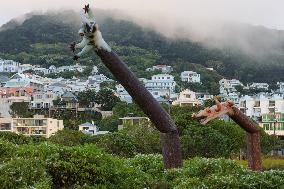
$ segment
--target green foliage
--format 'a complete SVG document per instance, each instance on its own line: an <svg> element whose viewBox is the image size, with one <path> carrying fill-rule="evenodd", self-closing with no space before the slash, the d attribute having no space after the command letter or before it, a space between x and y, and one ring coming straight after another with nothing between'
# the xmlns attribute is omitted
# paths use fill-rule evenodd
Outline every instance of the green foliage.
<svg viewBox="0 0 284 189"><path fill-rule="evenodd" d="M118 117L114 115L115 116L110 116L103 119L98 122L98 124L99 130L103 131L107 131L114 132L118 130L119 120L119 118Z"/></svg>
<svg viewBox="0 0 284 189"><path fill-rule="evenodd" d="M161 154L160 134L158 130L151 124L147 122L145 122L138 125L133 125L127 124L129 125L124 125L124 127L120 132L124 133L127 136L134 142L136 149L136 153L147 154L157 153Z"/></svg>
<svg viewBox="0 0 284 189"><path fill-rule="evenodd" d="M12 132L0 132L0 139L3 140L8 141L14 144L28 144L31 140L31 138L29 137L25 137L27 136L17 134Z"/></svg>
<svg viewBox="0 0 284 189"><path fill-rule="evenodd" d="M112 109L116 104L116 103L120 102L120 99L116 96L115 96L114 92L108 89L101 89L97 94L95 100L96 103L101 105L101 109L105 111L111 111Z"/></svg>
<svg viewBox="0 0 284 189"><path fill-rule="evenodd" d="M49 141L55 144L57 144L65 146L73 146L80 145L82 143L82 139L86 135L81 132L68 129L64 129L64 130L59 131L54 135L49 138Z"/></svg>
<svg viewBox="0 0 284 189"><path fill-rule="evenodd" d="M135 104L134 103L128 104L125 102L120 102L118 103L114 106L112 110L114 115L118 116L119 117L124 117L129 116L130 113L131 115L132 116L145 116L145 115L139 107Z"/></svg>
<svg viewBox="0 0 284 189"><path fill-rule="evenodd" d="M80 92L79 92L77 96L80 106L85 107L90 107L92 104L93 103L95 102L96 96L97 94L95 90L88 90Z"/></svg>
<svg viewBox="0 0 284 189"><path fill-rule="evenodd" d="M64 124L64 127L69 129L78 130L78 126L83 123L88 122L94 121L98 121L101 119L101 115L100 113L91 111L77 112L74 110L58 110L54 112L53 111L52 117L61 120L63 120Z"/></svg>
<svg viewBox="0 0 284 189"><path fill-rule="evenodd" d="M98 147L103 148L106 152L120 156L125 157L130 157L134 156L135 152L137 151L136 149L135 142L132 138L125 134L120 132L116 132L116 133L101 135L103 136L96 136L97 138L95 143Z"/></svg>
<svg viewBox="0 0 284 189"><path fill-rule="evenodd" d="M190 126L183 131L183 135L181 137L183 153L184 158L199 156L206 157L229 157L229 156L231 152L228 147L230 141L229 138L223 135L210 127L202 126Z"/></svg>
<svg viewBox="0 0 284 189"><path fill-rule="evenodd" d="M29 112L29 103L27 102L13 102L11 106L10 107L11 111L9 112L12 117L16 117L16 116L24 118L28 118L33 116L33 113L31 112Z"/></svg>
<svg viewBox="0 0 284 189"><path fill-rule="evenodd" d="M38 159L33 157L29 158L25 158L19 157L20 158L16 158L12 159L6 163L1 165L0 170L1 175L0 182L1 188L26 188L24 187L29 188L33 186L41 186L41 188L47 188L45 189L51 188L52 182L51 183L51 178L48 174L45 168L44 163L41 159L40 162Z"/></svg>
<svg viewBox="0 0 284 189"><path fill-rule="evenodd" d="M125 159L110 155L99 149L94 144L80 145L70 147L57 144L51 144L47 142L39 144L31 144L15 145L5 141L0 141L0 171L1 175L0 182L1 188L42 188L46 189L55 188L108 188L112 189L117 188L211 188L215 189L224 188L283 188L284 184L284 171L273 171L253 172L240 165L235 161L224 159L216 159L196 158L185 160L183 168L178 169L164 170L163 166L162 155L152 155L138 154L132 158ZM126 139L124 143L131 140L125 138L125 134L118 137L110 138L111 141L121 137ZM116 142L115 145L121 145Z"/></svg>

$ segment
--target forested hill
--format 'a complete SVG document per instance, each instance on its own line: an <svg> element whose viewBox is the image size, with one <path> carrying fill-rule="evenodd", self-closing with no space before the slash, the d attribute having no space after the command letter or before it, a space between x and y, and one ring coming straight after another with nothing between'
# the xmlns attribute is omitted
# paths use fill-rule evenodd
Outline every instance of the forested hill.
<svg viewBox="0 0 284 189"><path fill-rule="evenodd" d="M284 81L284 52L271 55L260 59L254 58L237 50L231 49L220 50L207 48L198 43L193 42L189 40L176 40L168 39L150 29L143 28L132 22L116 20L107 15L105 11L97 10L97 16L100 27L106 40L130 66L135 71L140 71L151 65L164 63L171 65L178 71L191 68L193 63L201 64L206 67L212 67L220 74L228 78L236 78L245 81L271 82L280 81ZM75 40L79 40L77 33L80 23L79 15L75 12L71 11L66 11L59 13L50 13L43 15L30 15L22 24L18 24L12 21L4 25L0 30L0 58L4 58L16 60L24 63L41 64L46 67L52 64L57 65L72 64L72 54L67 47L69 43ZM91 58L82 60L82 62L91 62Z"/></svg>

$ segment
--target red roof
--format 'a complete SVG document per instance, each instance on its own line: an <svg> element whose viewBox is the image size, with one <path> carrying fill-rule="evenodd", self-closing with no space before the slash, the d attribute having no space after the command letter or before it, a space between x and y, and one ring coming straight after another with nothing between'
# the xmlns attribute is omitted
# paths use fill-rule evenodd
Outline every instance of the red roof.
<svg viewBox="0 0 284 189"><path fill-rule="evenodd" d="M32 95L33 91L33 88L31 87L13 87L11 88L1 88L0 91L0 95L3 95L14 94L18 91L24 91L30 95Z"/></svg>

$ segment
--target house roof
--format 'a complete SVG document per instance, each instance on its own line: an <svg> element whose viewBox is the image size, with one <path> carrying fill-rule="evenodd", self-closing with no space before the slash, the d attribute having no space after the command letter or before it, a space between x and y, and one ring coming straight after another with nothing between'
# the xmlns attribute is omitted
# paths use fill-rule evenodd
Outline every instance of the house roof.
<svg viewBox="0 0 284 189"><path fill-rule="evenodd" d="M0 75L0 83L8 81L10 79L8 77L4 75Z"/></svg>
<svg viewBox="0 0 284 189"><path fill-rule="evenodd" d="M80 124L79 126L89 126L87 127L91 126L95 126L95 125L89 122L85 122L87 123Z"/></svg>
<svg viewBox="0 0 284 189"><path fill-rule="evenodd" d="M68 91L69 92L65 92L62 96L62 98L70 98L77 99L75 95L72 93Z"/></svg>

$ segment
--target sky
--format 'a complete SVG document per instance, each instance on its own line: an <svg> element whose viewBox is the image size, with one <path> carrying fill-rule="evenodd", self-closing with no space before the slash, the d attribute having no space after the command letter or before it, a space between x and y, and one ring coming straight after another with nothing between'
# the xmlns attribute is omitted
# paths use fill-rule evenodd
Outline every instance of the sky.
<svg viewBox="0 0 284 189"><path fill-rule="evenodd" d="M171 21L167 23L179 22L181 20L203 20L212 21L216 20L231 21L251 24L256 25L261 25L270 28L284 30L284 13L283 9L284 5L284 0L94 0L90 1L82 0L0 0L0 26L11 19L32 11L36 11L59 10L65 8L79 10L84 4L89 3L94 7L105 9L116 9L124 11L137 19L156 20L155 23L165 20ZM186 21L181 23L186 24Z"/></svg>

